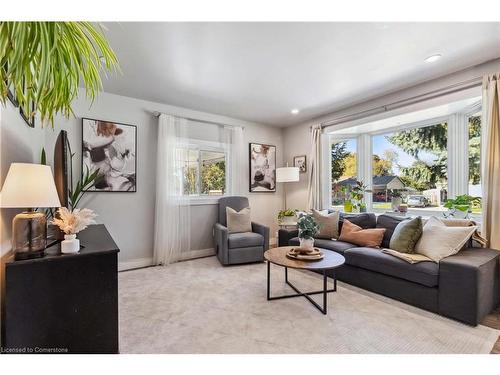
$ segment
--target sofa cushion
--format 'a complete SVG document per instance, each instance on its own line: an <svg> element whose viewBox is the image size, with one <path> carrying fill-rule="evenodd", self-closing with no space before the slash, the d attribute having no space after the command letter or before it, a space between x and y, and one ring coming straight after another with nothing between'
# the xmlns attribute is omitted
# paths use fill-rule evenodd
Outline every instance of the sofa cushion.
<svg viewBox="0 0 500 375"><path fill-rule="evenodd" d="M264 242L264 238L261 234L250 232L242 232L238 233L230 233L228 236L228 247L232 249L237 248L248 247L263 246Z"/></svg>
<svg viewBox="0 0 500 375"><path fill-rule="evenodd" d="M376 228L362 229L361 227L351 223L347 218L344 222L341 233L339 239L342 241L353 243L359 246L363 246L370 247L379 248L381 244L385 230L384 228Z"/></svg>
<svg viewBox="0 0 500 375"><path fill-rule="evenodd" d="M415 264L411 264L403 260L384 253L380 250L371 248L361 247L357 247L346 250L343 254L346 260L346 264L377 272L413 282L430 287L434 287L438 285L439 269L439 265L433 262L420 262Z"/></svg>
<svg viewBox="0 0 500 375"><path fill-rule="evenodd" d="M449 227L440 219L432 215L427 221L423 228L422 234L414 249L415 252L426 256L436 262L438 262L442 259L451 255L455 254L461 250L476 230L478 226L458 227Z"/></svg>
<svg viewBox="0 0 500 375"><path fill-rule="evenodd" d="M376 226L378 228L386 228L383 239L382 243L382 247L386 248L390 248L390 241L396 227L399 223L410 218L406 217L399 217L394 215L382 214L377 217L377 221Z"/></svg>
<svg viewBox="0 0 500 375"><path fill-rule="evenodd" d="M339 220L339 234L342 228L344 219L348 220L352 223L359 226L363 229L376 228L376 218L375 214L371 213L350 214L341 212Z"/></svg>
<svg viewBox="0 0 500 375"><path fill-rule="evenodd" d="M350 243L337 240L315 239L314 244L315 247L332 250L338 253L343 254L346 250L357 246ZM289 243L290 246L299 246L299 238L295 237L290 240Z"/></svg>
<svg viewBox="0 0 500 375"><path fill-rule="evenodd" d="M313 217L320 226L320 230L316 237L316 238L329 239L333 238L337 239L339 235L339 211L335 211L331 213L326 213L313 209L312 208Z"/></svg>
<svg viewBox="0 0 500 375"><path fill-rule="evenodd" d="M405 220L399 223L396 227L392 236L390 240L390 249L395 250L402 253L413 253L416 244L422 234L423 229L422 220L420 216L414 218L409 220Z"/></svg>

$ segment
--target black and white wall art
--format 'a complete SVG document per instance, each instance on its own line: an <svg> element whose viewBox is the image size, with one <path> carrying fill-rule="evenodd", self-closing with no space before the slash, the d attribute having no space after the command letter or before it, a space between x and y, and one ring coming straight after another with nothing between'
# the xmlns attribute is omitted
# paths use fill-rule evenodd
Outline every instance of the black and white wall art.
<svg viewBox="0 0 500 375"><path fill-rule="evenodd" d="M293 159L293 166L299 168L299 172L301 173L305 173L307 170L307 168L306 155L303 155L299 156L295 156Z"/></svg>
<svg viewBox="0 0 500 375"><path fill-rule="evenodd" d="M250 143L249 147L249 192L276 192L276 146L264 144Z"/></svg>
<svg viewBox="0 0 500 375"><path fill-rule="evenodd" d="M91 173L98 169L102 176L90 191L115 192L137 192L136 181L137 165L136 161L137 141L137 126L101 120L82 118L82 175L88 168Z"/></svg>

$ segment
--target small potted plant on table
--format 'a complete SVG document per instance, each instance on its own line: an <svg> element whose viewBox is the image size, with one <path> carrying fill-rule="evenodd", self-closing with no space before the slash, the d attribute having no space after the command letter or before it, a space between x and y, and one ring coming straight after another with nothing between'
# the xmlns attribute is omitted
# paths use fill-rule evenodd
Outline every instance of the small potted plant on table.
<svg viewBox="0 0 500 375"><path fill-rule="evenodd" d="M282 225L290 225L295 224L297 210L295 209L287 209L279 211L278 216L278 222Z"/></svg>
<svg viewBox="0 0 500 375"><path fill-rule="evenodd" d="M472 205L475 204L479 205L481 201L481 197L475 197L465 194L467 195L461 195L457 196L453 199L448 199L444 205L445 208L448 208L448 215L458 219L463 219L467 218L472 211Z"/></svg>
<svg viewBox="0 0 500 375"><path fill-rule="evenodd" d="M312 215L301 215L299 218L297 223L299 231L298 235L300 243L300 249L313 250L314 242L314 238L318 233L321 227L317 224Z"/></svg>
<svg viewBox="0 0 500 375"><path fill-rule="evenodd" d="M392 189L391 191L390 189L391 199L391 205L392 211L397 211L399 210L399 206L403 203L402 197L403 197L402 191L399 189Z"/></svg>
<svg viewBox="0 0 500 375"><path fill-rule="evenodd" d="M351 189L351 200L353 203L354 212L366 212L366 204L364 201L364 194L372 192L371 190L367 189L367 188L366 184L365 186L362 181L356 180L355 184Z"/></svg>
<svg viewBox="0 0 500 375"><path fill-rule="evenodd" d="M344 198L344 202L343 204L344 208L344 212L352 212L353 208L353 206L352 202L350 198L351 192L350 193L350 188L347 184L347 186L342 186L341 189L342 194L343 192Z"/></svg>
<svg viewBox="0 0 500 375"><path fill-rule="evenodd" d="M91 210L86 208L82 209L75 209L71 211L64 207L59 208L57 217L53 219L52 223L58 226L61 231L65 233L64 237L64 241L61 242L61 252L67 254L78 253L80 249L80 244L79 239L76 238L77 233L85 229L89 225L95 223L94 219L97 215Z"/></svg>

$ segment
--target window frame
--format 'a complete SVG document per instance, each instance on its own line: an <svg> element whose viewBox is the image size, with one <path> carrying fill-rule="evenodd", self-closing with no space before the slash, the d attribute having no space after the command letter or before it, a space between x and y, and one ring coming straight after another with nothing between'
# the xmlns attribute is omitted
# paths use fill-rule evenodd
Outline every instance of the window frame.
<svg viewBox="0 0 500 375"><path fill-rule="evenodd" d="M228 195L228 189L230 185L229 181L228 166L229 146L225 143L201 140L193 139L181 139L182 148L188 150L196 150L198 153L198 162L197 185L198 194L183 194L183 196L189 199L189 205L213 205L218 204L218 200L222 197ZM202 166L201 153L202 151L211 152L219 152L224 154L225 166L225 193L221 195L212 195L201 194L202 183L201 180L201 172ZM184 177L182 174L182 186L184 186Z"/></svg>
<svg viewBox="0 0 500 375"><path fill-rule="evenodd" d="M448 123L447 138L448 151L447 172L447 189L450 197L462 194L468 194L469 170L468 157L469 153L468 122L469 117L482 112L482 102L480 100L454 113L390 127L361 134L337 133L326 135L328 147L334 142L356 139L357 165L357 179L364 182L368 189L372 189L373 177L372 159L373 155L373 137L378 135L435 125L444 122ZM442 216L443 209L421 211L417 209L408 209L408 214L424 216ZM377 214L385 213L387 209L373 208L372 194L365 194L365 200L368 212L373 212ZM328 207L332 207L331 192L332 181L329 168L322 176L330 188L328 196ZM482 214L471 214L471 219L480 222ZM483 149L483 136L480 143ZM454 160L458 157L458 161Z"/></svg>
<svg viewBox="0 0 500 375"><path fill-rule="evenodd" d="M327 145L327 163L324 163L328 166L327 171L329 184L328 182L329 190L324 199L327 204L327 207L333 207L332 196L332 191L333 181L331 177L331 146L335 143L346 142L354 140L356 144L355 150L356 154L356 179L358 179L359 170L360 166L359 155L359 143L360 137L348 134L344 135L335 136L331 135L327 135L327 142L325 142Z"/></svg>

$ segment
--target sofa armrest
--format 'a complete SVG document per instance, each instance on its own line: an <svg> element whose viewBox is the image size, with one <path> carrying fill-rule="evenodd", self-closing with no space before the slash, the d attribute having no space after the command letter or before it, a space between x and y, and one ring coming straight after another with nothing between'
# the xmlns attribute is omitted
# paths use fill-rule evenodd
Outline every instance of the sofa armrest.
<svg viewBox="0 0 500 375"><path fill-rule="evenodd" d="M255 222L252 222L252 232L260 234L264 237L264 251L266 251L269 249L270 231L269 227L263 225Z"/></svg>
<svg viewBox="0 0 500 375"><path fill-rule="evenodd" d="M479 324L485 316L493 310L500 301L500 251L491 249L473 248L467 248L452 256L442 259L439 264L439 313L473 325Z"/></svg>
<svg viewBox="0 0 500 375"><path fill-rule="evenodd" d="M293 238L298 236L298 229L279 229L278 234L278 246L282 247L283 246L289 246L289 240Z"/></svg>
<svg viewBox="0 0 500 375"><path fill-rule="evenodd" d="M228 228L223 225L219 223L214 223L214 234L215 250L218 258L221 263L225 265L229 263L228 254Z"/></svg>

